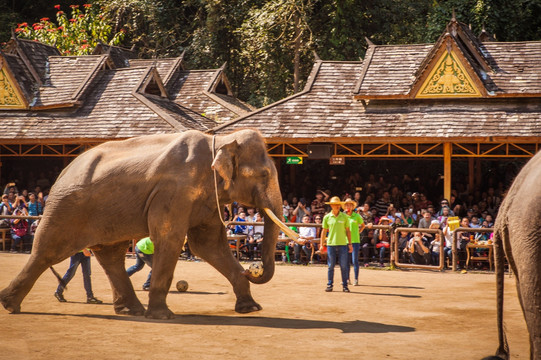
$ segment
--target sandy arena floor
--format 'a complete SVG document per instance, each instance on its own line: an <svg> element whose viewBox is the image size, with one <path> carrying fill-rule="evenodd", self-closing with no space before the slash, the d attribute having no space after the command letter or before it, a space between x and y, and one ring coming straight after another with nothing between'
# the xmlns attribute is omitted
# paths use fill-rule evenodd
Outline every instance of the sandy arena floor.
<svg viewBox="0 0 541 360"><path fill-rule="evenodd" d="M179 294L173 287L168 296L169 307L178 316L170 321L149 320L143 317L119 316L114 314L109 283L96 260L92 258L94 294L104 301L103 305L86 305L80 268L65 293L68 303L59 303L53 296L57 282L50 270L43 274L22 304L22 314L12 315L0 307L0 359L145 359L281 359L293 358L322 359L478 359L493 354L497 346L495 299L495 278L493 274L468 274L360 269L360 287L350 286L351 293L343 293L339 284L339 270L335 271L335 292L324 293L327 267L318 265L304 266L278 265L274 279L265 285L252 285L253 296L263 307L262 311L242 316L233 311L235 298L228 281L206 263L179 261L173 282L184 278L190 285L188 292ZM513 278L506 277L505 320L513 359L528 359L528 344L526 328L518 302ZM0 288L4 288L26 262L28 255L0 253ZM136 289L141 289L148 272L148 267L131 277ZM69 259L55 267L62 275L67 268ZM148 293L137 290L139 298L146 306ZM134 263L135 259L127 259L126 266Z"/></svg>

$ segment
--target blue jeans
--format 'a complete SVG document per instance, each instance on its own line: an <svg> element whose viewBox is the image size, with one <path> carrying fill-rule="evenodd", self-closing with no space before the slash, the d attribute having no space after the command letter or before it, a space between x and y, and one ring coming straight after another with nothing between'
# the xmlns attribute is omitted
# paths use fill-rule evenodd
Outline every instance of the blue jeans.
<svg viewBox="0 0 541 360"><path fill-rule="evenodd" d="M139 250L136 245L135 249L136 255L136 264L127 269L127 273L130 278L134 273L135 273L141 270L146 263L152 269L152 264L153 254L145 254ZM150 287L150 282L152 270L151 270L148 275L146 282L143 285L143 287Z"/></svg>
<svg viewBox="0 0 541 360"><path fill-rule="evenodd" d="M81 252L78 252L70 258L70 265L62 280L67 285L75 275L78 266L81 264L82 271L85 290L88 298L94 297L93 296L91 281L91 268L90 257L86 256ZM56 292L63 295L64 288L61 283L57 288Z"/></svg>
<svg viewBox="0 0 541 360"><path fill-rule="evenodd" d="M384 264L385 253L386 249L383 245L381 248L380 246L379 253L379 260L380 264Z"/></svg>
<svg viewBox="0 0 541 360"><path fill-rule="evenodd" d="M352 249L353 247L352 254L352 262L354 270L354 274L355 280L358 280L359 268L359 261L360 247L361 243L352 243ZM349 278L349 269L348 271L348 280Z"/></svg>
<svg viewBox="0 0 541 360"><path fill-rule="evenodd" d="M347 245L343 245L339 246L327 246L327 250L328 252L327 256L328 268L328 286L333 286L334 276L334 267L335 269L337 254L338 256L341 271L342 283L343 287L347 287L348 274L349 270L348 247Z"/></svg>

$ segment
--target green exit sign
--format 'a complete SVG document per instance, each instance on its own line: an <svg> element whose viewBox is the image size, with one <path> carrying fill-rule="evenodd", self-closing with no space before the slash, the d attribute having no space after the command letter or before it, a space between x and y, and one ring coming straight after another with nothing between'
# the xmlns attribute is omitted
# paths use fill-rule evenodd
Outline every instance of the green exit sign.
<svg viewBox="0 0 541 360"><path fill-rule="evenodd" d="M303 158L301 157L287 157L286 160L286 164L302 164L303 162Z"/></svg>

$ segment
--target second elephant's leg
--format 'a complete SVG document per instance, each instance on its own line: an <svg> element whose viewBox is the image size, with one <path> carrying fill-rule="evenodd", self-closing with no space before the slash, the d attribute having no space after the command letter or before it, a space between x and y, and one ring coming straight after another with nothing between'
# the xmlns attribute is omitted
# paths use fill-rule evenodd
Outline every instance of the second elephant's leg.
<svg viewBox="0 0 541 360"><path fill-rule="evenodd" d="M234 257L229 247L226 237L225 231L222 224L218 224L191 229L188 233L188 237L190 245L194 252L210 264L229 280L232 285L237 299L235 307L235 311L242 313L247 313L260 310L262 309L260 305L254 301L250 292L250 284L246 276L241 273L245 270Z"/></svg>
<svg viewBox="0 0 541 360"><path fill-rule="evenodd" d="M127 242L120 242L114 244L104 245L97 249L93 249L94 254L108 277L113 291L113 300L115 312L118 314L143 315L145 310L135 293L125 268L125 258L127 247Z"/></svg>

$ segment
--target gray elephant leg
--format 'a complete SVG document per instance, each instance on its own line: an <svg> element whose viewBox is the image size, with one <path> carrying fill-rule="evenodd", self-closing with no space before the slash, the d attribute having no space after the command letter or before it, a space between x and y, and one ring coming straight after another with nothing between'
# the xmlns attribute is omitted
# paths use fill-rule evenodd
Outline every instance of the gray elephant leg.
<svg viewBox="0 0 541 360"><path fill-rule="evenodd" d="M40 237L36 237L33 250L31 255L24 267L11 283L4 289L0 293L0 303L11 313L19 313L21 303L41 274L51 266L73 255L72 250L67 246L62 247L57 245L67 240L59 235L51 232L52 233Z"/></svg>
<svg viewBox="0 0 541 360"><path fill-rule="evenodd" d="M232 285L237 299L235 307L235 311L241 313L247 313L263 309L252 297L250 290L250 284L246 276L241 273L245 270L234 257L228 245L225 231L222 224L220 223L216 225L194 228L189 230L188 236L190 247L197 254L219 271L222 275L226 277Z"/></svg>
<svg viewBox="0 0 541 360"><path fill-rule="evenodd" d="M135 293L131 282L126 272L125 265L125 258L127 246L127 242L121 242L113 244L100 246L96 249L92 249L98 261L105 271L111 285L113 293L113 300L115 313L122 314L136 315L140 316L144 315L145 310Z"/></svg>
<svg viewBox="0 0 541 360"><path fill-rule="evenodd" d="M155 251L153 260L152 275L150 285L148 309L145 314L146 318L163 319L170 319L174 318L174 314L169 309L166 303L166 297L169 291L172 281L174 270L180 254L183 241L177 240L180 238L172 233L166 238L159 239L156 235L153 239L155 246Z"/></svg>

